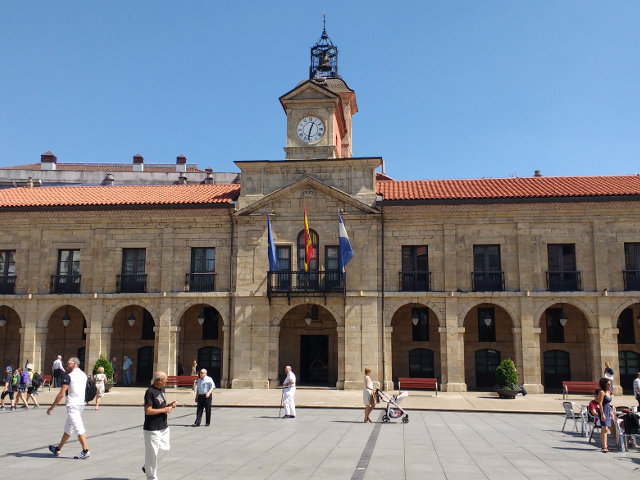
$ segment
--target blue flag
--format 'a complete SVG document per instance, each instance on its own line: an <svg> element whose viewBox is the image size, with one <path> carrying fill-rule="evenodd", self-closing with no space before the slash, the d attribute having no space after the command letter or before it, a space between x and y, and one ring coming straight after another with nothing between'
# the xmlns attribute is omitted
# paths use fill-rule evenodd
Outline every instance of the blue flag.
<svg viewBox="0 0 640 480"><path fill-rule="evenodd" d="M353 257L353 252L346 230L343 222L339 212L338 211L339 223L339 249L340 265L342 273L345 273L345 268L347 264Z"/></svg>
<svg viewBox="0 0 640 480"><path fill-rule="evenodd" d="M270 218L267 213L268 227L268 251L269 267L269 271L278 271L278 265L275 246L272 232Z"/></svg>

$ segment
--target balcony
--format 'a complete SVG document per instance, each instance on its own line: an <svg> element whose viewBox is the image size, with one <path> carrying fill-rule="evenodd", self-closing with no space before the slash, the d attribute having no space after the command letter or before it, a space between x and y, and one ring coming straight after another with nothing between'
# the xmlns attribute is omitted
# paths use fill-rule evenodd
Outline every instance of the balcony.
<svg viewBox="0 0 640 480"><path fill-rule="evenodd" d="M50 282L50 294L69 294L80 293L81 275L75 274L69 275L51 275Z"/></svg>
<svg viewBox="0 0 640 480"><path fill-rule="evenodd" d="M185 291L196 292L210 292L215 291L215 273L187 273L185 276Z"/></svg>
<svg viewBox="0 0 640 480"><path fill-rule="evenodd" d="M0 294L15 294L15 283L17 276L15 275L5 275L0 277Z"/></svg>
<svg viewBox="0 0 640 480"><path fill-rule="evenodd" d="M399 287L400 291L430 291L430 287L431 271L403 271L399 273Z"/></svg>
<svg viewBox="0 0 640 480"><path fill-rule="evenodd" d="M640 270L623 270L624 284L624 291L640 291Z"/></svg>
<svg viewBox="0 0 640 480"><path fill-rule="evenodd" d="M547 289L549 291L582 291L581 278L581 271L546 271Z"/></svg>
<svg viewBox="0 0 640 480"><path fill-rule="evenodd" d="M471 277L473 289L474 292L499 291L504 291L505 287L504 278L504 271L496 271L494 272L471 272Z"/></svg>
<svg viewBox="0 0 640 480"><path fill-rule="evenodd" d="M270 299L273 296L284 296L321 295L326 296L330 293L340 293L344 295L346 292L346 283L345 276L338 271L315 271L311 272L299 271L269 271L267 274L267 294Z"/></svg>
<svg viewBox="0 0 640 480"><path fill-rule="evenodd" d="M117 293L145 293L146 291L147 274L122 274L117 276Z"/></svg>

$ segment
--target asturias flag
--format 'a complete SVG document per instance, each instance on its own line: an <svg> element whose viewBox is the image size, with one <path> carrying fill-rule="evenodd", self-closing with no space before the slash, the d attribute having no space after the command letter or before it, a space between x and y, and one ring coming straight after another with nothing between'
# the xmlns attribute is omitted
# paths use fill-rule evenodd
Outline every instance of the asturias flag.
<svg viewBox="0 0 640 480"><path fill-rule="evenodd" d="M270 218L267 213L268 227L268 248L269 270L272 271L278 271L278 265L275 246L271 227Z"/></svg>
<svg viewBox="0 0 640 480"><path fill-rule="evenodd" d="M305 271L307 271L310 263L314 256L314 251L310 234L308 225L308 221L306 211L306 207L303 203L304 219L304 226L305 236L304 234L305 242L305 257L304 261Z"/></svg>
<svg viewBox="0 0 640 480"><path fill-rule="evenodd" d="M353 258L353 251L342 219L340 214L338 211L339 223L339 250L340 264L342 273L346 272L345 271L345 267L349 261Z"/></svg>

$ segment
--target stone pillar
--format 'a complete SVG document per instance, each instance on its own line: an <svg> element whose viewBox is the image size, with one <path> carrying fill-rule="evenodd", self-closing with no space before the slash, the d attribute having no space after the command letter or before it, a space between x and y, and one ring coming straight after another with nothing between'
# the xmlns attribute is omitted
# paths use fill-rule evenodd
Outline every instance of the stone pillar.
<svg viewBox="0 0 640 480"><path fill-rule="evenodd" d="M522 344L522 366L519 370L519 378L528 393L544 393L544 388L541 381L542 376L541 365L540 340L541 329L538 323L538 319L533 317L533 304L530 297L526 296L530 293L526 292L520 303L521 333L520 337Z"/></svg>
<svg viewBox="0 0 640 480"><path fill-rule="evenodd" d="M388 327L384 326L385 345L385 349L383 353L386 361L385 374L384 378L381 378L381 386L383 390L388 391L394 389L393 377L392 346L392 339L393 327Z"/></svg>
<svg viewBox="0 0 640 480"><path fill-rule="evenodd" d="M523 379L522 370L523 372L522 347L522 327L512 327L511 334L512 332L514 358L512 359L518 372L518 381L523 383L522 377Z"/></svg>
<svg viewBox="0 0 640 480"><path fill-rule="evenodd" d="M13 367L24 367L27 360L34 365L34 371L47 373L50 369L50 365L48 369L42 362L48 330L46 327L37 327L33 324L19 329L21 340L20 356L18 364Z"/></svg>
<svg viewBox="0 0 640 480"><path fill-rule="evenodd" d="M154 370L160 370L164 371L169 375L175 375L176 371L176 346L175 339L176 327L173 326L171 320L171 309L169 303L163 297L162 306L159 310L159 316L158 323L154 328L155 335L154 362Z"/></svg>
<svg viewBox="0 0 640 480"><path fill-rule="evenodd" d="M102 334L102 322L104 318L104 307L102 302L95 300L98 295L94 295L94 300L91 305L91 314L90 318L86 319L88 328L83 329L86 335L85 348L85 369L86 373L91 373L96 362L102 353L109 361L109 350L104 348Z"/></svg>
<svg viewBox="0 0 640 480"><path fill-rule="evenodd" d="M338 365L337 369L338 375L338 379L336 385L337 389L345 389L345 350L346 346L345 337L345 329L338 327L337 330L337 341Z"/></svg>
<svg viewBox="0 0 640 480"><path fill-rule="evenodd" d="M268 372L269 388L276 388L278 385L278 375L279 351L280 325L270 325L268 334L269 336L268 345L269 359Z"/></svg>
<svg viewBox="0 0 640 480"><path fill-rule="evenodd" d="M464 339L465 327L459 327L458 320L459 315L457 301L452 291L450 296L446 298L445 305L446 333L444 344L441 344L441 352L445 351L445 362L446 368L443 367L443 383L442 387L443 391L466 391L464 360ZM447 379L445 384L444 378Z"/></svg>
<svg viewBox="0 0 640 480"><path fill-rule="evenodd" d="M614 313L611 304L610 297L606 296L598 297L597 307L598 313L598 328L594 329L593 336L590 335L590 347L593 354L592 377L598 379L602 377L604 368L605 361L609 361L611 367L615 373L614 380L614 395L622 395L623 391L620 383L619 352L617 335L620 331L612 325L617 324L617 319L613 318ZM588 329L590 333L592 329ZM591 345L595 343L598 345Z"/></svg>

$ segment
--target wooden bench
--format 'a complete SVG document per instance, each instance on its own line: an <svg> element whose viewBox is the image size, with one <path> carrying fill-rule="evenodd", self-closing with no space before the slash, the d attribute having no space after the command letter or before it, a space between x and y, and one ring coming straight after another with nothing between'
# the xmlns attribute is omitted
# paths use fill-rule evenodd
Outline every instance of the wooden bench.
<svg viewBox="0 0 640 480"><path fill-rule="evenodd" d="M595 389L599 388L599 382L575 381L562 381L563 395L563 399L567 398L568 393L579 393L594 394Z"/></svg>
<svg viewBox="0 0 640 480"><path fill-rule="evenodd" d="M402 387L406 388L427 389L434 389L437 397L438 391L438 383L437 378L420 378L398 377L398 390L400 391Z"/></svg>
<svg viewBox="0 0 640 480"><path fill-rule="evenodd" d="M167 376L167 386L179 387L186 387L193 388L194 384L197 380L199 376Z"/></svg>

